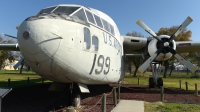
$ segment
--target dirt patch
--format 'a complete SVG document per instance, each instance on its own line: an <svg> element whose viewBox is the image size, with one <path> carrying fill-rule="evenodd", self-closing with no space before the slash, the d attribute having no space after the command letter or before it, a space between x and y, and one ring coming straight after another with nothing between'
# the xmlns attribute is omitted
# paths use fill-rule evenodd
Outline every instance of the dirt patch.
<svg viewBox="0 0 200 112"><path fill-rule="evenodd" d="M59 110L67 106L69 100L68 95L69 97L69 93L66 91L60 92L56 92L48 91L48 89L50 85L36 85L27 87L19 88L14 88L8 95L3 98L2 109L3 112L48 112L52 110L54 111L58 110L63 111ZM101 105L102 103L101 98L103 93L109 94L111 95L107 95L107 103L106 108L108 112L110 112L114 107L113 100L113 96L111 92L113 87L117 87L116 83L111 85L90 85L89 88L91 93L89 94L83 94L81 95L82 99L81 102L82 108L82 112L101 112ZM160 92L158 88L158 90L154 90L154 89L149 90L147 86L134 85L130 84L123 84L121 88L121 92L120 97L122 99L136 100L152 102L160 101ZM184 90L173 88L164 88L164 98L165 102L192 103L200 103L200 97L195 95L193 92L188 92ZM90 110L85 110L83 109L88 109L91 108Z"/></svg>

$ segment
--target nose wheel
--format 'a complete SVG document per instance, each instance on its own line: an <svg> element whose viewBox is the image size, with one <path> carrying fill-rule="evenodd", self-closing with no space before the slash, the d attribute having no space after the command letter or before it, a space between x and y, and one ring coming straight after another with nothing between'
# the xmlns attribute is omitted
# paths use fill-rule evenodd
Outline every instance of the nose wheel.
<svg viewBox="0 0 200 112"><path fill-rule="evenodd" d="M163 82L162 78L158 78L157 81L157 83L154 82L154 78L152 77L150 77L149 80L149 88L152 88L159 87L163 86Z"/></svg>
<svg viewBox="0 0 200 112"><path fill-rule="evenodd" d="M81 93L77 84L75 83L76 84L72 84L74 83L70 84L70 88L69 93L70 91L69 102L69 106L80 107L81 97Z"/></svg>

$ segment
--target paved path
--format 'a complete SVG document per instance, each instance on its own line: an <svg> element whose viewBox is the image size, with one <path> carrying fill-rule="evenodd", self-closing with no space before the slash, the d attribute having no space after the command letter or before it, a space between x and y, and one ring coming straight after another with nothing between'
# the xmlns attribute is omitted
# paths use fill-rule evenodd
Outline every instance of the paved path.
<svg viewBox="0 0 200 112"><path fill-rule="evenodd" d="M117 105L111 112L144 112L144 102L143 101L129 100L120 100L120 101Z"/></svg>

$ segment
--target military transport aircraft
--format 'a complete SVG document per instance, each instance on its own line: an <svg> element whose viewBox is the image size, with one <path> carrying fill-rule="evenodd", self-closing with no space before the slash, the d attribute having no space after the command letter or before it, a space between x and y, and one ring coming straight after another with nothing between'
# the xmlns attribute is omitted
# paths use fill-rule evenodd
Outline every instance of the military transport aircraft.
<svg viewBox="0 0 200 112"><path fill-rule="evenodd" d="M185 41L183 42L175 42L174 38L186 28L193 20L189 17L183 22L174 34L170 36L164 35L157 36L147 25L140 20L136 22L139 25L150 34L154 37L150 39L140 37L122 36L120 34L116 24L109 16L99 10L79 5L65 4L67 5L58 5L45 8L35 15L27 18L17 27L18 31L17 36L18 44L0 44L0 50L20 50L27 64L38 74L42 77L58 83L67 83L71 84L73 83L77 84L81 92L90 92L86 85L93 84L102 84L119 83L123 80L125 72L124 68L125 56L130 54L126 54L126 52L131 52L135 51L139 52L143 55L149 57L141 66L139 69L142 73L151 65L153 69L153 76L149 80L149 87L162 86L163 84L162 78L158 78L159 72L157 69L157 63L165 61L169 59L174 55L180 62L184 64L193 72L197 69L193 64L186 60L175 51L181 52L200 51L200 42ZM131 54L133 58L137 55Z"/></svg>

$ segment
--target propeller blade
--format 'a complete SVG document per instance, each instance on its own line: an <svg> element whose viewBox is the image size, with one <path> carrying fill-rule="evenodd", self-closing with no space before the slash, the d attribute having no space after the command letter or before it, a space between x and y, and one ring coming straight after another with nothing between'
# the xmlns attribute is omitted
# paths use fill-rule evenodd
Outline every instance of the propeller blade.
<svg viewBox="0 0 200 112"><path fill-rule="evenodd" d="M183 58L180 54L176 53L174 56L179 60L179 62L183 63L193 74L197 69L197 67L195 66L189 61Z"/></svg>
<svg viewBox="0 0 200 112"><path fill-rule="evenodd" d="M20 26L19 24L18 26L16 26L17 31L18 30Z"/></svg>
<svg viewBox="0 0 200 112"><path fill-rule="evenodd" d="M190 61L187 60L178 53L173 49L171 47L170 51L179 61L180 62L183 64L193 73L197 70L197 67L193 65Z"/></svg>
<svg viewBox="0 0 200 112"><path fill-rule="evenodd" d="M149 58L138 68L139 72L143 73L150 65L152 61L155 61L153 60L157 57L158 53L159 55L160 53L163 48L161 48L158 50Z"/></svg>
<svg viewBox="0 0 200 112"><path fill-rule="evenodd" d="M21 59L13 66L15 70L16 69L20 66L18 65L21 65L24 60L24 58Z"/></svg>
<svg viewBox="0 0 200 112"><path fill-rule="evenodd" d="M170 42L178 35L183 31L184 31L184 29L194 20L192 18L188 16L186 19L179 27L176 31L170 38L169 42Z"/></svg>
<svg viewBox="0 0 200 112"><path fill-rule="evenodd" d="M139 19L136 23L141 27L147 32L151 35L158 40L162 41L161 40L161 39L157 37L157 35L144 23L140 20Z"/></svg>
<svg viewBox="0 0 200 112"><path fill-rule="evenodd" d="M7 34L3 34L6 36L17 39L18 38Z"/></svg>

